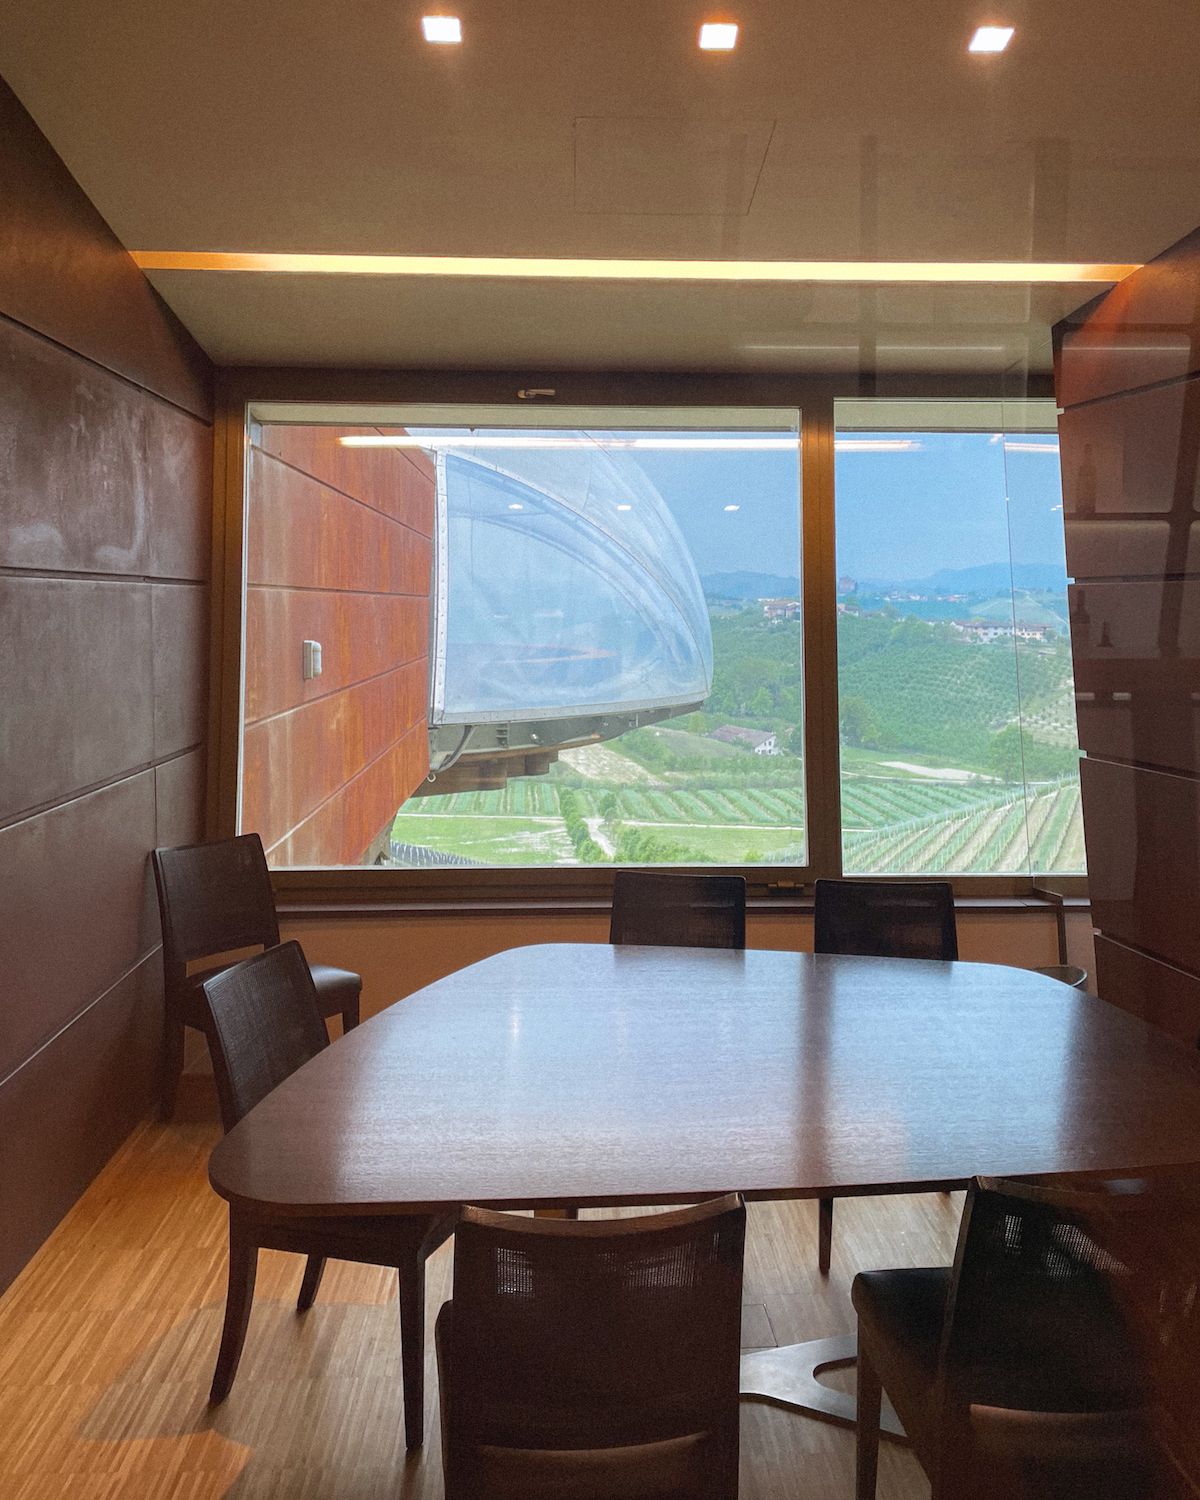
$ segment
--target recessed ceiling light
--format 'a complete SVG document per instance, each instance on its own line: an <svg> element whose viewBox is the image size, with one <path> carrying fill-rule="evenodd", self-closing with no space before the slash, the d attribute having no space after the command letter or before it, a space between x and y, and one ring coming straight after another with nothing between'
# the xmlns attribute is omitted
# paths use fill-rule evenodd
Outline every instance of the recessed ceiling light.
<svg viewBox="0 0 1200 1500"><path fill-rule="evenodd" d="M969 44L968 51L975 53L1000 53L1006 49L1014 34L1014 28L988 25L978 27Z"/></svg>
<svg viewBox="0 0 1200 1500"><path fill-rule="evenodd" d="M725 23L711 22L702 24L699 33L699 47L703 50L733 50L736 45L739 29L737 23Z"/></svg>
<svg viewBox="0 0 1200 1500"><path fill-rule="evenodd" d="M459 44L462 40L462 30L460 18L454 16L428 15L422 18L422 27L424 36L427 42L438 44Z"/></svg>
<svg viewBox="0 0 1200 1500"><path fill-rule="evenodd" d="M627 503L623 503L616 506L617 511L622 512L627 512L632 510L632 505Z"/></svg>
<svg viewBox="0 0 1200 1500"><path fill-rule="evenodd" d="M737 504L728 504L723 507L725 512L737 512L741 507Z"/></svg>
<svg viewBox="0 0 1200 1500"><path fill-rule="evenodd" d="M507 508L511 511L518 512L523 511L524 507L522 503L510 503Z"/></svg>

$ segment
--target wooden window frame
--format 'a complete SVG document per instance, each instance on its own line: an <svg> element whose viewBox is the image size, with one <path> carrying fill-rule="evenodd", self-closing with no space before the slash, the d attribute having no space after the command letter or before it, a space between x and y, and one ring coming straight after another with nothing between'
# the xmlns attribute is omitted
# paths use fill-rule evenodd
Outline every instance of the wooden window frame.
<svg viewBox="0 0 1200 1500"><path fill-rule="evenodd" d="M532 384L556 390L555 405L631 407L787 408L801 412L802 596L804 631L805 778L808 860L803 866L703 866L706 871L744 874L754 897L795 901L816 878L842 874L837 671L834 459L834 404L841 398L1013 400L1011 380L997 376L910 376L869 383L850 376L543 373L348 370L291 368L235 368L218 371L214 448L213 563L208 780L209 837L225 837L237 831L244 648L245 508L249 411L257 403L290 402L320 405L515 404L517 391ZM272 874L277 889L286 901L322 907L460 902L528 906L605 900L611 891L612 867L581 867L409 870L375 867L277 870ZM954 875L955 892L965 898L1030 898L1051 876ZM1022 377L1021 397L1052 397L1049 376ZM1054 887L1068 897L1086 896L1086 877L1055 876Z"/></svg>

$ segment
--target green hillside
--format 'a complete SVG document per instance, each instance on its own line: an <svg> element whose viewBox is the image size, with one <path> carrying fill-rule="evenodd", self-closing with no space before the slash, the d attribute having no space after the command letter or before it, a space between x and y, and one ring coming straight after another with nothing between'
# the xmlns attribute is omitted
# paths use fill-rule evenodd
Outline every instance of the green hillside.
<svg viewBox="0 0 1200 1500"><path fill-rule="evenodd" d="M1010 639L984 645L968 640L948 625L931 624L912 618L894 620L881 615L846 614L839 617L839 681L844 715L852 699L861 704L857 739L864 747L895 752L910 751L943 757L943 763L988 773L998 770L996 736L1018 718L1018 674L1025 703L1060 702L1070 683L1071 663L1066 639L1021 644L1015 653ZM1026 770L1039 777L1069 773L1077 757L1058 734L1043 742L1036 730L1026 737Z"/></svg>

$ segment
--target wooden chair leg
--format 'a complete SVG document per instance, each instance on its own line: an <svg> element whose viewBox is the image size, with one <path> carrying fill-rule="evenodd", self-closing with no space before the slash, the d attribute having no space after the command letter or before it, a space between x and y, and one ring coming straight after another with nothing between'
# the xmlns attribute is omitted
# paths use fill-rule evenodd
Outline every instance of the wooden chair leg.
<svg viewBox="0 0 1200 1500"><path fill-rule="evenodd" d="M856 1482L855 1500L876 1500L877 1466L881 1416L882 1390L880 1381L860 1342L857 1364Z"/></svg>
<svg viewBox="0 0 1200 1500"><path fill-rule="evenodd" d="M183 1070L185 1035L185 1024L168 1003L164 1018L164 1025L159 1084L161 1118L166 1122L172 1118L175 1110L179 1081Z"/></svg>
<svg viewBox="0 0 1200 1500"><path fill-rule="evenodd" d="M834 1199L830 1198L821 1198L819 1202L818 1251L818 1261L821 1274L829 1274L831 1257Z"/></svg>
<svg viewBox="0 0 1200 1500"><path fill-rule="evenodd" d="M307 1257L301 1286L297 1302L297 1311L306 1311L312 1306L317 1294L325 1266L325 1257L311 1255Z"/></svg>
<svg viewBox="0 0 1200 1500"><path fill-rule="evenodd" d="M461 1492L456 1477L454 1459L454 1446L452 1438L452 1390L450 1364L450 1344L452 1335L453 1301L449 1300L443 1303L435 1322L435 1343L444 1494L444 1500L458 1500Z"/></svg>
<svg viewBox="0 0 1200 1500"><path fill-rule="evenodd" d="M343 1034L356 1027L360 1024L361 1014L360 1008L361 996L361 990L355 997L353 1002L344 1007L341 1013L342 1017Z"/></svg>
<svg viewBox="0 0 1200 1500"><path fill-rule="evenodd" d="M210 1396L211 1404L219 1404L228 1396L236 1374L244 1342L251 1310L256 1277L258 1248L252 1237L231 1215L230 1230L228 1285L223 1330Z"/></svg>
<svg viewBox="0 0 1200 1500"><path fill-rule="evenodd" d="M415 1255L412 1260L399 1268L399 1297L400 1303L402 1376L406 1447L411 1450L423 1444L424 1410L425 1270L423 1259Z"/></svg>

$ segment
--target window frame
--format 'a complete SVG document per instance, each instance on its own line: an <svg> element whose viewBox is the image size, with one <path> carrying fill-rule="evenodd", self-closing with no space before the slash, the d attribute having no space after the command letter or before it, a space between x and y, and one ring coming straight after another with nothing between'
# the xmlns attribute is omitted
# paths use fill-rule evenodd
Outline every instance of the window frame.
<svg viewBox="0 0 1200 1500"><path fill-rule="evenodd" d="M1010 376L906 376L875 382L848 376L629 374L566 373L537 377L536 385L556 390L556 404L601 407L798 408L801 422L801 574L804 633L805 779L808 863L788 866L702 866L705 872L743 874L754 898L798 898L816 878L842 875L838 706L834 462L834 403L846 398L1013 400ZM208 778L208 835L223 838L237 831L244 646L245 523L249 417L252 407L276 402L321 405L512 404L533 379L528 373L257 368L231 368L217 372L214 431L211 637ZM613 866L406 870L365 866L274 870L275 887L287 900L317 906L387 907L444 902L493 908L604 903L611 895ZM1086 895L1086 876L954 875L955 894L969 898L1032 898L1049 881L1066 897ZM1020 375L1021 397L1053 397L1050 376ZM821 794L830 785L840 791L834 798Z"/></svg>

